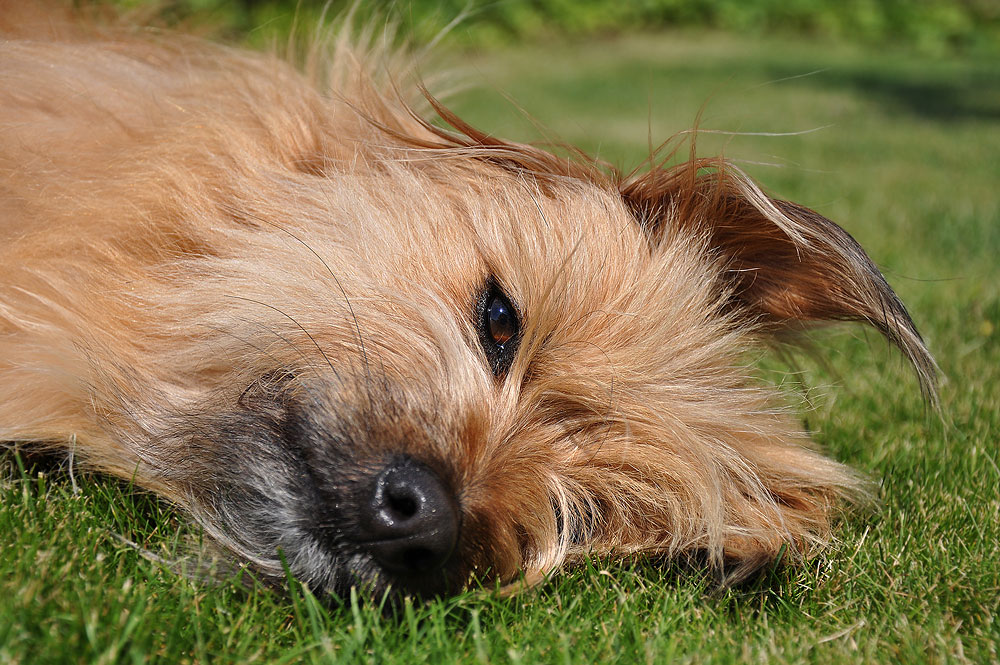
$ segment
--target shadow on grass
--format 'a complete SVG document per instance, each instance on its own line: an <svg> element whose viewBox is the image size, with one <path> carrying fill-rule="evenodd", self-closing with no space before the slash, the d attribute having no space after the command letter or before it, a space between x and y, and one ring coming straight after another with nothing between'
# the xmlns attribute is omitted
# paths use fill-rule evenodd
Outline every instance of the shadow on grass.
<svg viewBox="0 0 1000 665"><path fill-rule="evenodd" d="M851 89L893 112L903 112L920 117L942 122L954 122L966 120L1000 120L1000 69L964 69L959 72L938 71L934 72L899 72L861 68L835 68L823 72L820 76L800 78L803 83L825 88L838 87ZM797 69L777 67L771 70L770 75L777 79L797 77L802 72Z"/></svg>

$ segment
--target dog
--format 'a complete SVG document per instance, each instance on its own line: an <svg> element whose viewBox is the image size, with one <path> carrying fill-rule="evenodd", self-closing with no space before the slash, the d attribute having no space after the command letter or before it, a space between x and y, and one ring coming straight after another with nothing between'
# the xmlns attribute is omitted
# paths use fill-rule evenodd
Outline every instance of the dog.
<svg viewBox="0 0 1000 665"><path fill-rule="evenodd" d="M742 579L785 552L801 557L829 540L836 515L866 492L863 478L817 451L778 389L759 380L752 360L768 347L824 322L857 321L872 325L909 358L925 390L933 394L936 366L903 305L861 247L839 226L810 209L769 196L723 158L651 159L646 168L625 174L587 157L499 139L468 124L427 94L438 123L428 122L398 90L401 69L391 51L337 36L298 69L283 60L170 33L11 19L5 9L0 105L0 442L72 456L89 469L129 480L185 511L232 560L279 584L287 569L319 594L339 595L356 586L377 594L424 597L454 593L474 583L532 584L586 556L697 557L727 581Z"/></svg>

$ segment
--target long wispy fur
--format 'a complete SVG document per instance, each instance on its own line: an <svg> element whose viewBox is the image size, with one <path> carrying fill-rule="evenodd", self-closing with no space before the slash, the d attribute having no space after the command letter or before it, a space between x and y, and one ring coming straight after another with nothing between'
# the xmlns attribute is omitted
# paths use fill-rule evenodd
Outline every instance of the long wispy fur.
<svg viewBox="0 0 1000 665"><path fill-rule="evenodd" d="M700 158L623 175L581 156L568 158L482 133L431 100L448 129L424 121L380 77L393 54L334 39L324 60L314 53L306 76L281 60L168 34L13 20L5 7L0 62L0 441L68 451L94 469L132 480L184 509L230 554L266 576L283 577L281 555L299 578L334 594L355 583L383 588L393 583L360 542L351 498L385 463L402 455L433 469L458 502L462 528L439 590L457 590L471 578L533 581L587 554L706 554L710 567L738 578L772 559L784 548L800 553L828 540L838 506L864 492L852 471L817 452L775 389L756 380L748 359L779 336L820 321L857 320L872 324L905 353L932 394L935 366L903 306L856 242L844 230L809 209L769 198L730 163ZM499 375L481 347L476 300L491 282L508 295L522 318L517 353Z"/></svg>

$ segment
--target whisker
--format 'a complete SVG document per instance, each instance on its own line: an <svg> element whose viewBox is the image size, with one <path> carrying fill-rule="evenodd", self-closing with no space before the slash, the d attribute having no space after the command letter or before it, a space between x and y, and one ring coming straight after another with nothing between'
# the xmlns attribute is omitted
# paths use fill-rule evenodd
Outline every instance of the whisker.
<svg viewBox="0 0 1000 665"><path fill-rule="evenodd" d="M255 299L228 294L223 297L254 303L268 308L287 318L301 330L309 339L325 360L328 365L335 375L337 371L329 357L322 348L312 334L293 317L274 305L261 301Z"/></svg>
<svg viewBox="0 0 1000 665"><path fill-rule="evenodd" d="M358 320L352 304L341 282L326 260L313 248L300 237L285 227L258 215L245 211L241 211L256 221L269 225L288 235L300 244L316 258L326 270L337 286L352 318L366 372L368 372L368 358L366 349Z"/></svg>

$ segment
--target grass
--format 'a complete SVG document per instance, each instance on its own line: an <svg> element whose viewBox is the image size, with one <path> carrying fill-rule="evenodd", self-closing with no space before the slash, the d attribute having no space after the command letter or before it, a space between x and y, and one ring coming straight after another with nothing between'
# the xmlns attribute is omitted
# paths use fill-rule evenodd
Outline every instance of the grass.
<svg viewBox="0 0 1000 665"><path fill-rule="evenodd" d="M5 454L0 497L0 663L451 663L705 662L740 663L998 662L1000 643L1000 458L997 439L1000 430L1000 72L995 61L911 57L901 54L702 34L637 36L606 42L501 51L462 58L469 78L485 86L451 100L454 107L475 123L505 136L531 140L540 135L500 93L507 93L558 136L624 165L636 165L647 152L647 134L661 138L692 125L702 106L701 128L790 136L701 135L702 152L725 150L776 194L804 203L839 221L866 247L912 311L944 373L941 418L922 405L913 375L875 334L853 326L818 338L828 363L801 360L811 411L803 415L819 442L835 456L883 480L879 510L847 519L832 550L802 568L777 568L750 587L720 591L693 572L641 562L597 562L559 577L540 589L511 599L476 593L405 609L396 619L353 597L327 609L300 587L285 596L233 579L218 585L199 584L139 554L125 539L168 558L198 534L170 509L116 481L43 470Z"/></svg>

